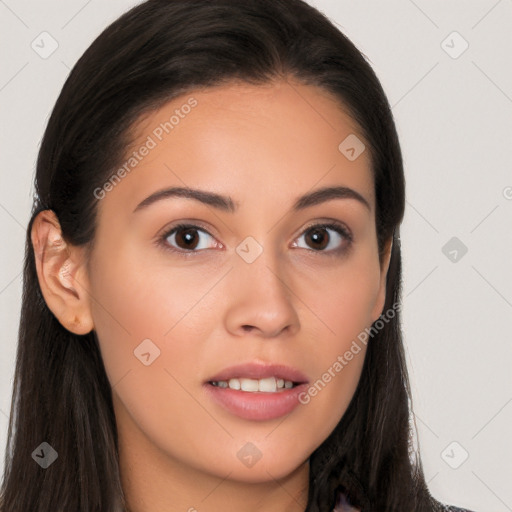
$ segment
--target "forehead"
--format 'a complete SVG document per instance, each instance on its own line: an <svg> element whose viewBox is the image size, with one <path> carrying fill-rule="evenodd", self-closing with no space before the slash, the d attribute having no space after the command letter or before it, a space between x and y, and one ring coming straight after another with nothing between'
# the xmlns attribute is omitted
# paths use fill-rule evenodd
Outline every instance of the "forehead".
<svg viewBox="0 0 512 512"><path fill-rule="evenodd" d="M171 186L199 188L230 195L242 204L258 196L262 203L280 201L284 204L316 186L344 185L355 189L365 196L373 209L373 181L369 151L365 149L353 160L347 158L345 141L360 143L358 150L365 145L360 129L341 103L328 92L317 87L284 80L263 85L236 83L192 91L175 98L158 109L140 118L132 128L132 142L125 155L123 177L108 195L106 203L119 201L133 209L142 198L160 188Z"/></svg>

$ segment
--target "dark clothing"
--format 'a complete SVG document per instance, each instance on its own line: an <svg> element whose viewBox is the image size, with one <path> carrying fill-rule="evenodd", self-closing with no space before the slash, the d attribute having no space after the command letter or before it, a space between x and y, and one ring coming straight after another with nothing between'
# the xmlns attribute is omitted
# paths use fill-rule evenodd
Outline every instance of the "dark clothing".
<svg viewBox="0 0 512 512"><path fill-rule="evenodd" d="M338 501L335 507L332 512L361 512L356 508L351 506L348 502L344 494L340 493L338 497ZM442 512L474 512L467 509L464 509L449 505L443 506Z"/></svg>

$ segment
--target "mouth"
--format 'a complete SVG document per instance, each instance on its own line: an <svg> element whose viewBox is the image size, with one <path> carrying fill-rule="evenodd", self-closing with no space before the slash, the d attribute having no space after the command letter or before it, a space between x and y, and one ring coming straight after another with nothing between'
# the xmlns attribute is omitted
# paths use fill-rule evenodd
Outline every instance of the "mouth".
<svg viewBox="0 0 512 512"><path fill-rule="evenodd" d="M302 372L295 368L285 365L268 363L261 361L253 361L226 368L215 375L207 379L206 383L220 388L229 388L237 391L274 393L289 389L308 383L308 379Z"/></svg>
<svg viewBox="0 0 512 512"><path fill-rule="evenodd" d="M275 419L291 413L300 403L299 396L307 389L308 379L303 373L296 369L285 365L264 363L260 361L256 361L227 368L203 382L206 396L223 409L229 413L243 419L255 421L262 421Z"/></svg>

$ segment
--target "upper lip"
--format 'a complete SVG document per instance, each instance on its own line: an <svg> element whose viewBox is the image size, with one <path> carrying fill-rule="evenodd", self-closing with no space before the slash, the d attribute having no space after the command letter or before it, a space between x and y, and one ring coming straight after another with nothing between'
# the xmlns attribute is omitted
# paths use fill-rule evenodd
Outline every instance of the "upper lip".
<svg viewBox="0 0 512 512"><path fill-rule="evenodd" d="M274 376L274 377L300 384L308 382L308 379L302 372L295 368L281 364L276 364L254 361L228 367L218 373L207 379L207 382L218 381L228 381L232 378L244 378L261 379Z"/></svg>

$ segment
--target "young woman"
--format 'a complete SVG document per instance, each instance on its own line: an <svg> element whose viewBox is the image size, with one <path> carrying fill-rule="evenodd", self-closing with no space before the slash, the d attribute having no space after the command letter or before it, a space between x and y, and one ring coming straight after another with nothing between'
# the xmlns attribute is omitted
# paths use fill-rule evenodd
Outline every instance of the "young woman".
<svg viewBox="0 0 512 512"><path fill-rule="evenodd" d="M300 0L150 0L135 7L107 28L81 57L63 87L44 134L37 164L34 205L27 233L23 299L9 438L0 507L2 512L161 512L165 511L368 512L461 510L440 504L428 492L419 456L412 448L411 404L400 329L401 264L399 230L404 211L405 189L400 147L389 105L378 79L360 52L326 17Z"/></svg>

